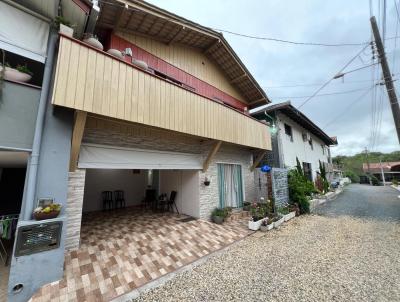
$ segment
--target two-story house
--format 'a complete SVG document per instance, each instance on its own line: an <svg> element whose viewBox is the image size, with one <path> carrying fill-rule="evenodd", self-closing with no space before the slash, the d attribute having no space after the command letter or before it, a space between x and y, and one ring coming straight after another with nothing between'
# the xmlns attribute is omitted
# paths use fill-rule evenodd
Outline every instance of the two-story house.
<svg viewBox="0 0 400 302"><path fill-rule="evenodd" d="M319 161L327 167L328 179L332 180L334 173L332 167L330 147L338 144L336 138L330 137L306 116L288 101L282 103L274 104L258 109L252 112L252 116L260 120L264 120L268 122L272 140L272 151L268 151L265 156L263 162L273 167L282 168L295 168L297 157L305 173L311 181L315 181L316 177L319 172Z"/></svg>
<svg viewBox="0 0 400 302"><path fill-rule="evenodd" d="M269 102L268 97L221 34L142 1L103 1L61 0L60 6L43 1L5 1L0 4L35 17L22 40L33 41L40 38L40 52L35 51L43 80L39 79L41 88L6 81L3 94L14 107L31 106L3 126L9 130L0 133L12 140L28 133L27 144L9 145L9 151L24 151L20 164L26 168L26 176L21 182L20 212L8 286L8 298L12 301L26 301L43 285L62 278L65 251L80 248L81 228L86 214L104 209L104 192L124 191L124 207L141 207L150 194L177 192L173 209L189 216L208 220L214 207L241 207L244 200L252 200L255 195L253 170L258 164L267 150L271 150L271 138L266 124L249 115L249 110ZM52 199L63 206L59 217L43 222L33 220L32 212L39 204ZM52 22L60 14L74 25L75 35L53 33ZM21 34L19 25L26 19L9 17L6 29L17 37ZM20 106L14 103L17 94L7 92L15 85L27 100L18 97L18 102L25 102ZM103 214L104 228L111 227L106 222L116 216ZM2 7L0 11L0 25L6 14ZM0 123L8 122L0 118Z"/></svg>

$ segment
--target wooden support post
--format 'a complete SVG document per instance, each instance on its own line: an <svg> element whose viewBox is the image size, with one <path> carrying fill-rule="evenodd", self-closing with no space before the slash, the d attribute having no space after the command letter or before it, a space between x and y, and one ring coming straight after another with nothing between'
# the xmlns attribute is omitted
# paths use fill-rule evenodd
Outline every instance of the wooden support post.
<svg viewBox="0 0 400 302"><path fill-rule="evenodd" d="M74 172L76 169L82 140L87 116L87 112L81 111L76 111L75 113L73 130L71 143L70 162L70 172Z"/></svg>
<svg viewBox="0 0 400 302"><path fill-rule="evenodd" d="M211 149L210 153L209 153L207 158L203 164L203 172L205 173L207 171L212 159L218 151L222 143L222 141L217 141L213 148Z"/></svg>
<svg viewBox="0 0 400 302"><path fill-rule="evenodd" d="M263 158L267 151L265 150L259 153L259 154L253 163L254 164L250 167L250 171L253 172L254 170L261 161Z"/></svg>

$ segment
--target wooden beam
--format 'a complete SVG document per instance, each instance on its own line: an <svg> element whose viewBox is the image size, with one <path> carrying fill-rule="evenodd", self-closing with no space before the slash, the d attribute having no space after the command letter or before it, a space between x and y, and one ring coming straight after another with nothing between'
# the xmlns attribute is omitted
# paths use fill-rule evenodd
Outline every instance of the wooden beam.
<svg viewBox="0 0 400 302"><path fill-rule="evenodd" d="M230 81L231 84L235 83L243 78L247 76L247 74L245 73L235 78Z"/></svg>
<svg viewBox="0 0 400 302"><path fill-rule="evenodd" d="M210 52L212 48L222 42L218 39L219 40L217 40L209 46L202 52L205 54L206 54Z"/></svg>
<svg viewBox="0 0 400 302"><path fill-rule="evenodd" d="M210 153L209 153L207 158L203 164L203 173L205 173L207 171L210 164L213 158L218 151L222 143L222 141L217 141L213 148L211 149Z"/></svg>
<svg viewBox="0 0 400 302"><path fill-rule="evenodd" d="M176 41L178 37L185 29L185 28L183 25L176 33L167 43L167 45L169 45L175 41Z"/></svg>
<svg viewBox="0 0 400 302"><path fill-rule="evenodd" d="M75 113L73 130L71 143L70 162L70 172L74 172L76 170L80 149L87 117L87 112L81 111L76 111Z"/></svg>
<svg viewBox="0 0 400 302"><path fill-rule="evenodd" d="M126 6L121 7L121 8L117 14L117 15L116 19L115 17L116 23L114 23L113 28L114 31L117 31L121 26L122 21L126 14L129 10L129 8L127 4L124 5Z"/></svg>
<svg viewBox="0 0 400 302"><path fill-rule="evenodd" d="M263 151L261 151L253 163L254 164L250 167L250 171L253 172L255 168L256 168L263 158L267 151L265 150Z"/></svg>
<svg viewBox="0 0 400 302"><path fill-rule="evenodd" d="M258 99L249 103L250 105L253 104L266 100L267 99L263 97L263 98Z"/></svg>

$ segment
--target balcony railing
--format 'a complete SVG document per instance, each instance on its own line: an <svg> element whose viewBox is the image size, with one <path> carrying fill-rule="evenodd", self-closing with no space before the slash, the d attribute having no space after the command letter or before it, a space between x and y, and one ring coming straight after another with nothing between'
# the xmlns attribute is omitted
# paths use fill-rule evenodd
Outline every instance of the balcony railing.
<svg viewBox="0 0 400 302"><path fill-rule="evenodd" d="M262 149L271 149L270 135L266 126L258 121L215 101L204 97L119 59L89 46L77 40L62 36L61 35L53 97L53 104L119 119L212 139Z"/></svg>

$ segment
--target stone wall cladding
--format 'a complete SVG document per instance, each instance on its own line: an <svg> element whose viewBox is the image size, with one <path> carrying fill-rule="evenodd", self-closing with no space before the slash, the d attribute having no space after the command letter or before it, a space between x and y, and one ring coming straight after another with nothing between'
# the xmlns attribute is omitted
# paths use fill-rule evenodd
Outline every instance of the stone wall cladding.
<svg viewBox="0 0 400 302"><path fill-rule="evenodd" d="M84 191L86 170L81 169L74 172L69 172L68 185L67 205L65 210L67 218L67 224L65 245L65 249L69 250L78 248L80 243L80 234L82 214L82 210Z"/></svg>
<svg viewBox="0 0 400 302"><path fill-rule="evenodd" d="M150 129L136 125L132 125L132 129L128 131L114 128L106 128L102 129L94 128L85 129L83 142L88 143L145 149L201 154L204 163L211 149L213 148L215 141L205 139L197 137L183 135L169 131ZM213 209L219 205L217 163L223 163L240 164L242 167L242 173L244 185L245 201L253 201L255 197L255 190L254 175L249 168L251 166L253 158L252 153L249 148L222 143L221 148L214 157L207 171L204 173L200 170L199 184L200 218L209 220ZM211 179L211 183L208 187L204 185L204 180L206 176Z"/></svg>

